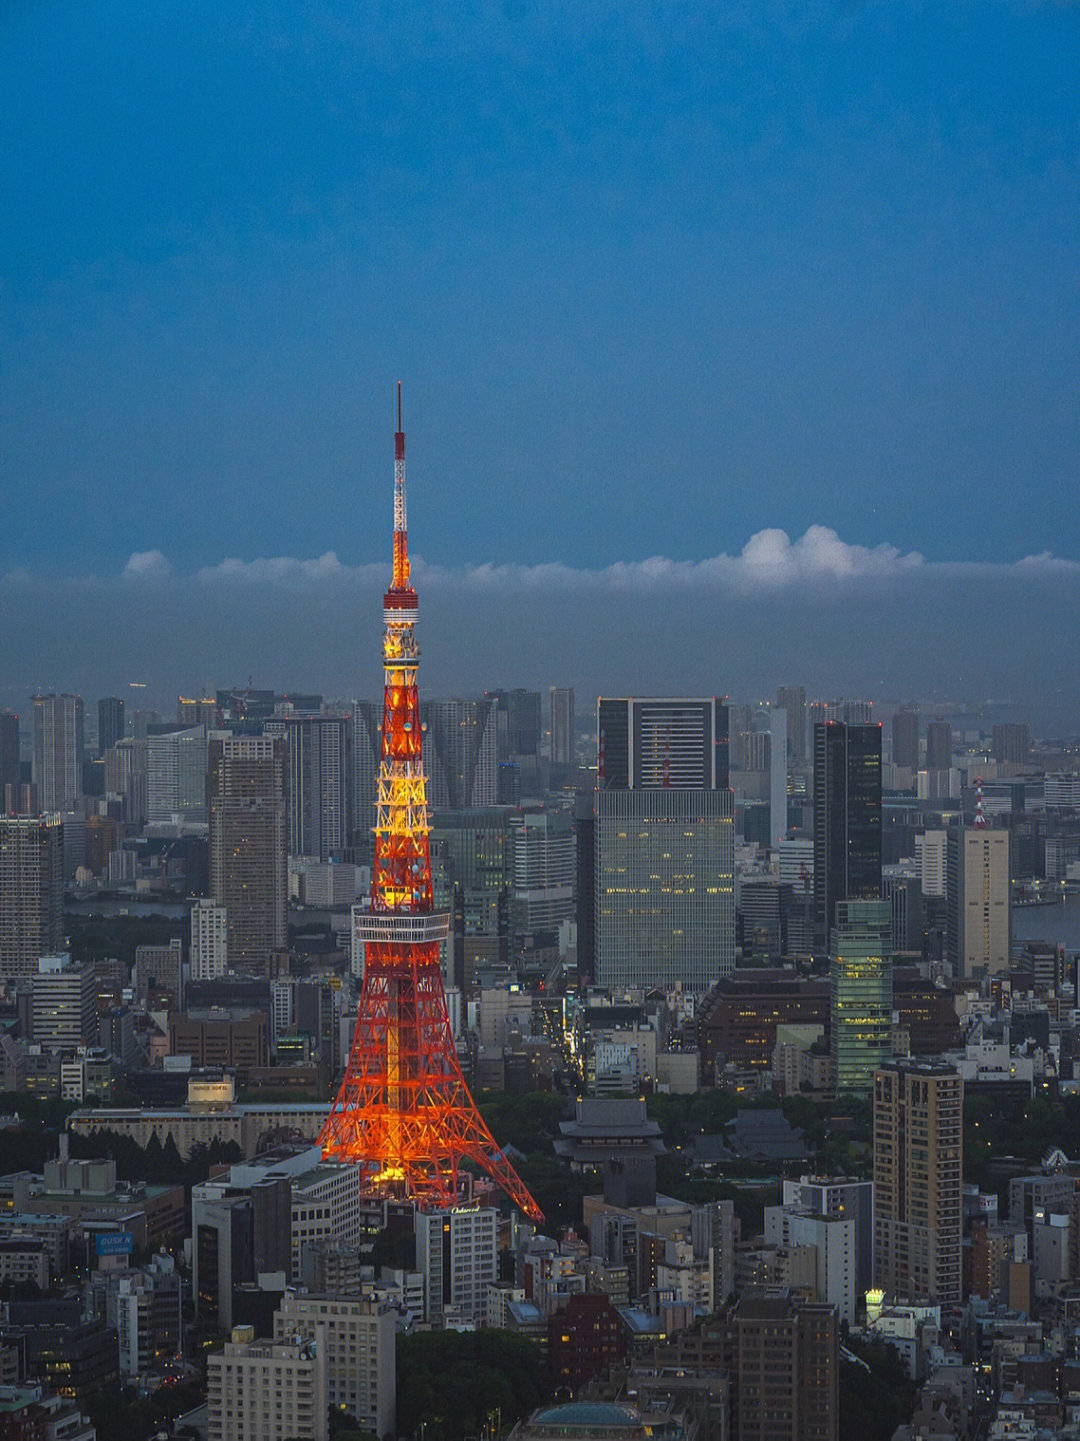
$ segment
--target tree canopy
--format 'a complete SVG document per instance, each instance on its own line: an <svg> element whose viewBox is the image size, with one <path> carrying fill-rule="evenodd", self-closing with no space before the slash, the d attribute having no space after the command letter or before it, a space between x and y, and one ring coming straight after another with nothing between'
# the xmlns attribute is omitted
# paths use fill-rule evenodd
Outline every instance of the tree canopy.
<svg viewBox="0 0 1080 1441"><path fill-rule="evenodd" d="M431 1331L397 1337L397 1431L400 1436L418 1433L423 1423L425 1441L450 1441L468 1434L479 1435L489 1416L498 1410L504 1431L543 1402L547 1395L546 1366L540 1349L524 1337L498 1329L485 1329L473 1332Z"/></svg>

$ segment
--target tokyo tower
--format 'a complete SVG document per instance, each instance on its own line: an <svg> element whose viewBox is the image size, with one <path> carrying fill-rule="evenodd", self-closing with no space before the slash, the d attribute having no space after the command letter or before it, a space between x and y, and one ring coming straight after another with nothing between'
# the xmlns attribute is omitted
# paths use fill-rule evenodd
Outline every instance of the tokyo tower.
<svg viewBox="0 0 1080 1441"><path fill-rule="evenodd" d="M370 911L359 920L357 933L365 945L365 970L356 1029L343 1082L317 1140L327 1159L365 1164L372 1189L410 1196L424 1206L452 1205L458 1201L458 1169L466 1159L485 1171L529 1218L540 1220L543 1214L494 1140L476 1107L462 1076L447 1011L439 954L440 943L449 933L449 916L434 910L425 773L423 767L417 681L419 653L414 631L418 613L417 594L410 582L404 479L405 436L402 427L400 381L397 388L392 582L384 597L384 702Z"/></svg>

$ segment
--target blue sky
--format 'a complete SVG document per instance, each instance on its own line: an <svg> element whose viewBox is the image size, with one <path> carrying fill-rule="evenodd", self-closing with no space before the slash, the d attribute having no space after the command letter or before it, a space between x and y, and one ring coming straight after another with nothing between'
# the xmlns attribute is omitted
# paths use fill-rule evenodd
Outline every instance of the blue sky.
<svg viewBox="0 0 1080 1441"><path fill-rule="evenodd" d="M199 575L238 559L272 636L286 607L285 574L325 611L332 567L306 565L331 551L348 575L387 557L395 379L405 380L413 550L461 588L476 567L508 565L529 594L522 611L557 617L583 585L663 575L695 563L756 621L737 565L766 566L770 605L830 570L815 537L834 531L848 570L861 554L925 558L903 585L971 613L970 647L988 646L969 585L1002 576L1023 628L1080 602L1080 569L1024 561L1047 553L1080 565L1080 12L1073 3L871 3L782 0L704 4L390 4L16 3L0 16L0 283L0 470L5 498L0 538L0 700L42 680L64 685L74 663L51 630L35 630L35 588L61 588L69 615L86 585L103 587L114 627L151 614L123 575L129 566L155 585L162 625L209 677L240 661L183 630ZM116 642L87 630L79 646L84 670ZM128 663L165 667L162 637ZM636 658L626 638L618 668L632 675ZM563 672L588 670L589 658L566 654Z"/></svg>

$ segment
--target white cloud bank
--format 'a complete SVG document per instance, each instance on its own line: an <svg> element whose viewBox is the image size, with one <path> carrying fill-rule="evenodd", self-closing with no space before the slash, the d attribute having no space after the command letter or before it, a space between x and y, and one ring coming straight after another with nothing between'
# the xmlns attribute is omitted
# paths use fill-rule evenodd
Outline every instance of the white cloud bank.
<svg viewBox="0 0 1080 1441"><path fill-rule="evenodd" d="M428 565L419 556L412 561L416 583L438 588L564 592L595 588L618 592L684 588L726 590L744 595L779 593L789 589L858 583L891 582L909 577L971 577L1080 578L1080 563L1045 552L1008 563L954 561L931 562L918 552L903 552L888 543L870 547L847 543L831 528L814 524L796 541L780 528L754 533L738 555L723 554L698 561L682 561L660 556L588 570L553 562L529 566L482 564L457 569ZM386 584L389 562L375 562L354 567L343 564L333 550L315 558L263 557L248 561L233 557L196 571L194 579L202 585L305 586L327 582ZM161 580L176 574L161 550L133 553L123 571L125 577Z"/></svg>

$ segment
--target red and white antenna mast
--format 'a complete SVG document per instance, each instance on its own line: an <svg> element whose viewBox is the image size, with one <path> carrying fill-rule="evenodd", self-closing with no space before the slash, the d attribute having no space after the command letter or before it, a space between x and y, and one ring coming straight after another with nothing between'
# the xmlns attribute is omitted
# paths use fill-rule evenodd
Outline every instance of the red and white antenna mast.
<svg viewBox="0 0 1080 1441"><path fill-rule="evenodd" d="M974 821L974 827L980 829L987 828L987 823L983 807L983 780L980 775L976 781L976 803Z"/></svg>

